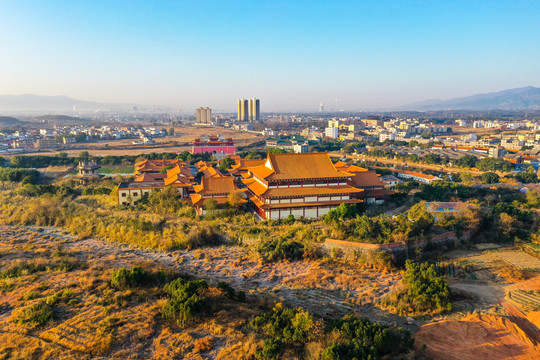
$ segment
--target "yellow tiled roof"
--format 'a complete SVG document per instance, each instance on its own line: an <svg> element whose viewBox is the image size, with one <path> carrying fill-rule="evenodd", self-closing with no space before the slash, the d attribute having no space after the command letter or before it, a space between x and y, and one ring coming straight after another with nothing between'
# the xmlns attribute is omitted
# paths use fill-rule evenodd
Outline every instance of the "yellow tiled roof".
<svg viewBox="0 0 540 360"><path fill-rule="evenodd" d="M301 154L289 153L284 154L269 154L265 165L249 168L250 171L267 180L278 180L320 178L342 178L351 177L350 173L337 170L331 161L327 153L305 153Z"/></svg>

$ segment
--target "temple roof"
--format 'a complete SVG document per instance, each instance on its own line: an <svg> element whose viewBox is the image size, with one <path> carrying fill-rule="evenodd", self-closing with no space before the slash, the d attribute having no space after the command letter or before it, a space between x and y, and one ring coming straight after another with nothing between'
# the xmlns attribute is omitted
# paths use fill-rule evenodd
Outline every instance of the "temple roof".
<svg viewBox="0 0 540 360"><path fill-rule="evenodd" d="M218 194L225 194L230 193L236 190L233 179L232 177L202 177L200 185L195 185L194 189L197 194L205 195Z"/></svg>
<svg viewBox="0 0 540 360"><path fill-rule="evenodd" d="M158 172L168 166L174 166L180 164L184 164L180 160L176 159L170 159L152 160L146 159L142 161L135 164L135 172Z"/></svg>
<svg viewBox="0 0 540 360"><path fill-rule="evenodd" d="M161 173L153 173L143 172L143 173L139 175L135 178L134 182L153 182L157 181L162 180L166 177L166 175Z"/></svg>
<svg viewBox="0 0 540 360"><path fill-rule="evenodd" d="M268 180L288 180L311 179L334 178L348 178L353 174L337 170L332 163L327 153L302 153L302 154L288 153L284 154L269 154L264 165L249 168L250 171L259 177Z"/></svg>
<svg viewBox="0 0 540 360"><path fill-rule="evenodd" d="M176 166L171 169L168 169L166 173L168 175L165 177L172 177L176 175L180 175L184 177L192 179L194 178L192 173L190 169L184 165L177 164Z"/></svg>
<svg viewBox="0 0 540 360"><path fill-rule="evenodd" d="M190 178L182 176L181 174L176 174L171 176L164 179L164 185L167 186L171 185L175 187L187 187L196 184L192 181L193 177Z"/></svg>
<svg viewBox="0 0 540 360"><path fill-rule="evenodd" d="M351 185L362 188L363 187L383 187L387 184L380 180L378 174L373 171L368 171L364 172L358 172L353 175L351 179Z"/></svg>
<svg viewBox="0 0 540 360"><path fill-rule="evenodd" d="M259 196L263 194L265 198L278 197L304 196L317 195L324 195L358 193L363 191L362 189L358 189L349 185L337 185L314 187L313 186L307 187L295 187L273 188L267 188L254 179L244 179L243 182L253 193Z"/></svg>
<svg viewBox="0 0 540 360"><path fill-rule="evenodd" d="M347 172L353 173L362 172L366 172L370 170L354 165L345 163L341 161L339 161L334 164L334 166L337 170Z"/></svg>

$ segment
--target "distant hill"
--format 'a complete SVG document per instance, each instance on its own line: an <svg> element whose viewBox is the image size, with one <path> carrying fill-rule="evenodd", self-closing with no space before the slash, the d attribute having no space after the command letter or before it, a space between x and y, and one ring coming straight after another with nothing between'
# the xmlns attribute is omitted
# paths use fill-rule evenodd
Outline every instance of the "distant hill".
<svg viewBox="0 0 540 360"><path fill-rule="evenodd" d="M44 121L52 123L65 123L74 122L78 123L82 122L91 121L90 119L71 116L63 115L46 115L42 116L38 116L33 119L33 121Z"/></svg>
<svg viewBox="0 0 540 360"><path fill-rule="evenodd" d="M21 125L22 125L26 122L21 121L18 119L13 117L5 116L0 116L0 126L5 127Z"/></svg>
<svg viewBox="0 0 540 360"><path fill-rule="evenodd" d="M107 109L113 107L127 107L132 105L122 104L102 103L79 100L64 96L44 96L28 94L23 95L0 95L0 112L3 111L73 111L74 107L78 111L94 111L98 109Z"/></svg>
<svg viewBox="0 0 540 360"><path fill-rule="evenodd" d="M505 90L497 92L481 94L447 100L429 100L411 104L400 108L403 110L432 111L437 110L471 110L475 111L494 110L540 110L540 88L529 86L527 87Z"/></svg>

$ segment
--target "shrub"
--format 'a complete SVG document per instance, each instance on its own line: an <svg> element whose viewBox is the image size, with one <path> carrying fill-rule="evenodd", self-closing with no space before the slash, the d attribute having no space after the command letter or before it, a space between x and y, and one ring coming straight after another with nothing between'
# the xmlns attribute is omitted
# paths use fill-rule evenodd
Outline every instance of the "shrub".
<svg viewBox="0 0 540 360"><path fill-rule="evenodd" d="M206 303L206 299L199 295L199 291L208 288L208 284L203 280L189 281L179 278L165 285L164 290L170 297L166 304L164 305L162 314L163 318L176 321L182 327L186 325L199 314L205 310Z"/></svg>
<svg viewBox="0 0 540 360"><path fill-rule="evenodd" d="M39 178L39 172L33 169L11 168L0 168L0 181L4 181L19 182L23 181L27 184L36 184Z"/></svg>
<svg viewBox="0 0 540 360"><path fill-rule="evenodd" d="M500 178L499 177L496 173L491 172L487 172L483 174L482 173L481 180L484 184L492 184L499 183Z"/></svg>
<svg viewBox="0 0 540 360"><path fill-rule="evenodd" d="M185 244L187 249L192 249L201 247L206 246L213 246L221 244L223 241L223 236L215 227L211 226L200 226L202 227L195 228L190 231L186 239Z"/></svg>
<svg viewBox="0 0 540 360"><path fill-rule="evenodd" d="M228 298L233 299L235 298L235 291L228 283L221 281L219 281L217 285L217 288L223 290L223 291Z"/></svg>
<svg viewBox="0 0 540 360"><path fill-rule="evenodd" d="M411 350L414 342L409 333L400 329L394 332L383 326L377 323L373 323L368 320L352 316L346 316L333 324L331 328L333 333L339 336L339 341L332 342L321 354L321 359L325 360L356 359L379 359L385 356L402 354L407 351Z"/></svg>
<svg viewBox="0 0 540 360"><path fill-rule="evenodd" d="M395 268L394 261L392 257L388 252L381 250L370 250L361 252L358 256L359 263L363 266L369 267L374 269L378 271L386 271L391 270Z"/></svg>
<svg viewBox="0 0 540 360"><path fill-rule="evenodd" d="M300 307L296 308L285 308L282 303L277 303L271 312L258 316L250 323L251 327L271 339L271 342L268 342L268 349L274 352L275 344L286 344L299 346L313 340L322 333L323 326L319 321L315 320L311 314Z"/></svg>
<svg viewBox="0 0 540 360"><path fill-rule="evenodd" d="M45 299L45 303L50 306L55 305L59 301L63 300L64 301L71 299L74 295L72 290L70 289L64 289L63 291L59 291L49 296Z"/></svg>
<svg viewBox="0 0 540 360"><path fill-rule="evenodd" d="M53 314L52 309L47 304L43 303L38 303L18 310L14 316L14 322L23 325L33 328L41 326L46 324L52 318Z"/></svg>
<svg viewBox="0 0 540 360"><path fill-rule="evenodd" d="M449 289L447 284L441 276L437 274L435 267L426 263L419 264L407 259L405 274L402 283L403 287L391 293L382 301L382 305L387 307L393 312L403 315L431 315L440 313L451 310L450 295Z"/></svg>
<svg viewBox="0 0 540 360"><path fill-rule="evenodd" d="M146 286L155 286L160 284L165 281L165 276L164 271L160 270L156 272L151 272L135 265L130 271L124 267L118 270L113 272L110 284L111 284L111 287L119 289Z"/></svg>
<svg viewBox="0 0 540 360"><path fill-rule="evenodd" d="M264 340L262 349L257 351L255 355L257 359L264 360L276 359L281 352L281 348L282 346L281 342L273 339L268 338Z"/></svg>
<svg viewBox="0 0 540 360"><path fill-rule="evenodd" d="M297 260L303 257L305 248L303 244L296 241L292 241L283 239L277 239L263 242L259 244L257 250L260 255L263 262L273 262L287 259L288 260Z"/></svg>
<svg viewBox="0 0 540 360"><path fill-rule="evenodd" d="M24 294L23 297L24 300L30 300L35 299L39 297L39 293L36 291L31 291L29 292Z"/></svg>

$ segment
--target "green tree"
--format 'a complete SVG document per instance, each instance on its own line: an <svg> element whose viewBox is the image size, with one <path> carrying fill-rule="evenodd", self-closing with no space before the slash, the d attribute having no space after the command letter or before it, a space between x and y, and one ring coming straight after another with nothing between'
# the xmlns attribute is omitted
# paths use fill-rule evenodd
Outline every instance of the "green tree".
<svg viewBox="0 0 540 360"><path fill-rule="evenodd" d="M219 164L219 170L222 172L228 172L228 168L229 170L235 163L235 161L229 157L225 157L227 158L222 159Z"/></svg>
<svg viewBox="0 0 540 360"><path fill-rule="evenodd" d="M492 184L499 183L500 179L498 175L496 173L492 172L487 172L483 174L482 173L481 180L484 184Z"/></svg>
<svg viewBox="0 0 540 360"><path fill-rule="evenodd" d="M408 212L408 217L414 222L413 229L413 233L417 235L424 235L430 232L435 220L434 216L427 210L426 202L420 202L411 207Z"/></svg>
<svg viewBox="0 0 540 360"><path fill-rule="evenodd" d="M538 182L538 178L536 174L533 172L534 173L528 172L523 172L515 175L515 178L519 181L523 183L534 183Z"/></svg>
<svg viewBox="0 0 540 360"><path fill-rule="evenodd" d="M459 167L471 168L476 167L477 161L478 163L478 159L476 156L472 155L466 155L454 161L454 165L458 166Z"/></svg>
<svg viewBox="0 0 540 360"><path fill-rule="evenodd" d="M90 155L88 151L81 151L79 154L78 159L82 161L86 161L90 159Z"/></svg>

